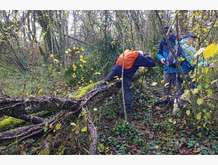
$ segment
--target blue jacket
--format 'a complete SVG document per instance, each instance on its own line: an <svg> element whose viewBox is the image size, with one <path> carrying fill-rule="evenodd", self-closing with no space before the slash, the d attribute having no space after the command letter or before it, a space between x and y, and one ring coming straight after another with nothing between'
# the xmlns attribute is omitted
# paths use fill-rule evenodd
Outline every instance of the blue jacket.
<svg viewBox="0 0 218 165"><path fill-rule="evenodd" d="M131 79L132 79L135 73L138 69L140 67L154 67L155 65L154 60L151 58L147 56L139 55L136 59L134 65L133 64L132 68L128 69L124 69L124 77ZM115 64L112 68L112 72L113 72L117 75L121 76L122 74L122 66L118 65Z"/></svg>
<svg viewBox="0 0 218 165"><path fill-rule="evenodd" d="M164 40L162 40L159 45L159 49L157 54L156 56L159 61L163 58L167 61L168 60L168 56L170 51L167 46L167 42ZM167 73L176 73L176 68L174 67L168 66L170 65L165 64L163 67L163 71ZM175 35L171 35L169 38L169 42L173 45L175 45L176 41L176 37Z"/></svg>
<svg viewBox="0 0 218 165"><path fill-rule="evenodd" d="M163 58L167 61L169 60L169 55L170 51L167 45L167 42L164 40L163 39L160 43L158 52L156 56L159 61ZM171 66L166 62L166 64L164 64L163 69L164 72L167 73L175 73L180 72L175 68L177 67ZM188 73L191 69L192 71L192 66L190 64L186 59L185 61L181 63L181 68L183 73ZM174 48L176 45L176 36L174 35L172 35L169 37L169 41L172 45ZM177 56L183 56L183 57L185 56L184 52L181 47L177 53Z"/></svg>

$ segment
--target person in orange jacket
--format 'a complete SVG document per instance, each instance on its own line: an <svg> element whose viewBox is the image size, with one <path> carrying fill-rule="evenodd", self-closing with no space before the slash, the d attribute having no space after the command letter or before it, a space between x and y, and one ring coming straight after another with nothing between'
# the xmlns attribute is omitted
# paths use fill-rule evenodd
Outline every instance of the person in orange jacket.
<svg viewBox="0 0 218 165"><path fill-rule="evenodd" d="M135 50L130 50L126 49L122 54L120 54L112 68L111 72L106 76L104 80L106 81L110 81L116 77L122 78L122 68L123 70L123 78L124 96L126 109L127 113L129 113L133 112L132 107L132 103L133 97L130 89L134 74L138 69L140 67L154 67L155 65L155 63L153 59L147 55L144 54L143 51Z"/></svg>

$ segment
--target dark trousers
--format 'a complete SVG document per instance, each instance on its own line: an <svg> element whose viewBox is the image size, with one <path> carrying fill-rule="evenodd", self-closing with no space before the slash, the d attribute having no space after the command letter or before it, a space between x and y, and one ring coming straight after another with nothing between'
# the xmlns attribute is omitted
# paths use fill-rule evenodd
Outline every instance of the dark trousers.
<svg viewBox="0 0 218 165"><path fill-rule="evenodd" d="M164 83L165 81L164 89L164 93L165 97L169 99L172 98L172 99L177 98L179 99L182 94L184 93L184 89L182 85L182 82L183 84L185 80L183 80L182 75L177 73L178 74L174 73L164 73ZM189 85L191 89L195 88L195 84L192 81L188 73L184 73L184 75L187 82L188 80ZM177 89L176 90L174 97L172 94L172 89L173 87Z"/></svg>
<svg viewBox="0 0 218 165"><path fill-rule="evenodd" d="M130 87L131 87L132 79L125 76L124 75L123 83L124 93L124 97L126 109L127 112L131 112L132 110L132 102L133 98L132 93ZM116 76L120 78L122 76L118 73L115 73L117 72L112 70L105 78L104 80L107 81L109 81L113 80ZM120 86L121 88L121 84L120 82Z"/></svg>
<svg viewBox="0 0 218 165"><path fill-rule="evenodd" d="M181 90L181 78L180 80L178 75L175 74L177 73L164 73L164 94L167 99L172 99L173 101L174 97L172 91L173 88L178 88L175 90L179 90L177 89ZM177 94L182 92L183 91L178 92L180 91L176 91L176 95L179 95Z"/></svg>

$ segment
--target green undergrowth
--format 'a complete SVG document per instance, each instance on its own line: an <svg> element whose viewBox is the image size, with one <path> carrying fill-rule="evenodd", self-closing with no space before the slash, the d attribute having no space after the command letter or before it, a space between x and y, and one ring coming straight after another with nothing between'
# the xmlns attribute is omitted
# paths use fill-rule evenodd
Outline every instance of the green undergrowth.
<svg viewBox="0 0 218 165"><path fill-rule="evenodd" d="M5 94L9 95L10 96L32 96L53 95L61 95L63 96L67 94L68 90L68 88L64 81L63 75L64 69L60 69L55 67L51 65L45 66L33 67L30 72L24 73L16 72L4 69L5 68L0 68L0 89L4 90Z"/></svg>

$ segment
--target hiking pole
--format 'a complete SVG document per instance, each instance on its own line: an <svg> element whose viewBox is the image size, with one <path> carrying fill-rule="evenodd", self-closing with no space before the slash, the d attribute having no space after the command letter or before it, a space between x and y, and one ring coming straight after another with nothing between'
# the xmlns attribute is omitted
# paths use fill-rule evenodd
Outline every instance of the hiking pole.
<svg viewBox="0 0 218 165"><path fill-rule="evenodd" d="M176 93L175 93L176 95L174 99L173 110L173 115L174 115L180 110L178 105L179 93L179 82L180 84L179 79L179 75L178 71L179 73L178 69L179 71L178 65L176 65L176 81L175 79L176 83L175 81L176 85ZM177 64L178 62L178 54L180 47L179 38L179 34L178 19L178 15L176 15L176 35L177 45L178 43L177 47L176 58L175 57L176 63Z"/></svg>
<svg viewBox="0 0 218 165"><path fill-rule="evenodd" d="M122 44L122 51L123 51L122 55L123 59L122 64L121 81L121 85L122 97L123 108L124 114L124 118L126 122L127 120L127 116L125 100L125 96L124 83L124 63L125 65L124 60L124 53L125 55L124 48L124 32L122 27L121 26L121 30ZM123 25L123 23L122 18L118 17L118 18Z"/></svg>
<svg viewBox="0 0 218 165"><path fill-rule="evenodd" d="M122 79L121 81L122 95L123 107L124 113L124 117L125 121L127 121L127 117L126 106L125 97L124 82L124 68L125 64L124 59L125 54L124 47L124 34L122 31L122 39L123 43L122 43L123 45L122 49L123 47L123 52L122 57L123 55L122 66L122 77L121 75Z"/></svg>

